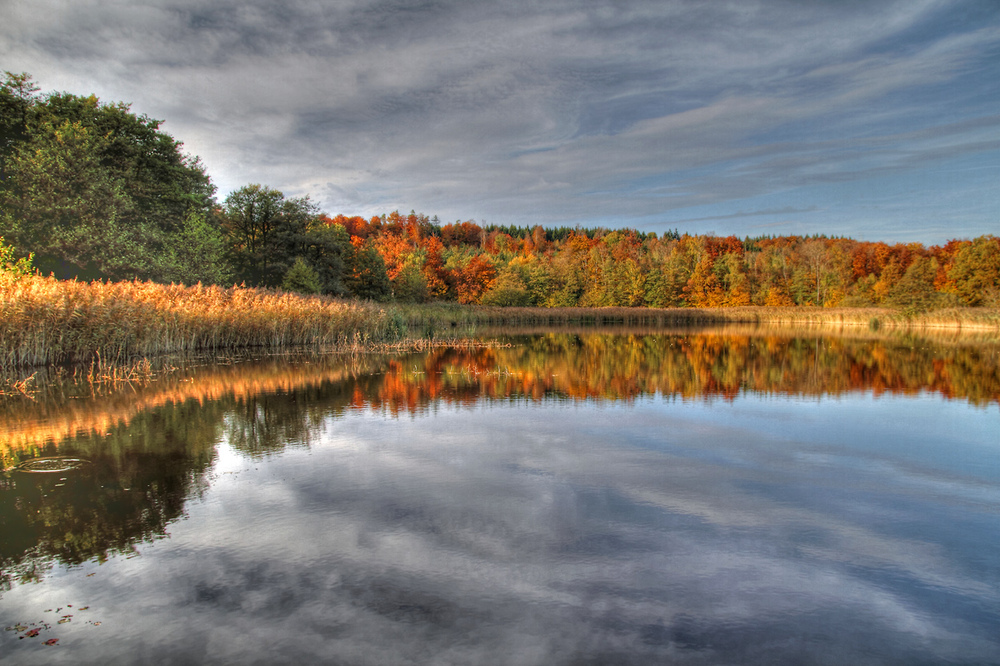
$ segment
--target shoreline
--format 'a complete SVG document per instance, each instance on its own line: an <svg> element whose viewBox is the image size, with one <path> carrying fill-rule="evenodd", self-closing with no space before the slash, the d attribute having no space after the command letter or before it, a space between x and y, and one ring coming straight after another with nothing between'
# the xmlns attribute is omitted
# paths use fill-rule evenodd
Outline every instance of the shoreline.
<svg viewBox="0 0 1000 666"><path fill-rule="evenodd" d="M94 364L99 369L130 366L142 359L153 359L172 354L207 354L311 348L333 351L358 351L444 337L473 337L482 328L517 329L552 326L636 326L657 328L730 325L878 331L946 331L962 335L1000 334L1000 308L952 308L918 313L886 308L840 308L747 306L711 308L579 308L503 307L447 303L387 304L242 287L165 285L149 282L87 283L32 276L0 286L0 375L44 367Z"/></svg>
<svg viewBox="0 0 1000 666"><path fill-rule="evenodd" d="M397 305L405 320L416 324L457 325L463 323L500 326L588 325L643 325L654 326L729 325L856 327L877 329L910 330L933 329L978 332L1000 332L1000 308L953 308L917 313L909 313L889 308L822 308L799 306L779 308L764 306L747 306L711 308L578 308L500 307L428 304L424 305Z"/></svg>

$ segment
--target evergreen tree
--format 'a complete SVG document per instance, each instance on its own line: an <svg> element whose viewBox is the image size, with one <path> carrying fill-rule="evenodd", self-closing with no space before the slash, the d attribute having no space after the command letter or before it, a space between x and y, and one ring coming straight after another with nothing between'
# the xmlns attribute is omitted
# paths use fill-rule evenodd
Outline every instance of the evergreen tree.
<svg viewBox="0 0 1000 666"><path fill-rule="evenodd" d="M305 259L297 257L284 276L281 286L283 290L309 294L318 294L321 290L321 285L319 275Z"/></svg>

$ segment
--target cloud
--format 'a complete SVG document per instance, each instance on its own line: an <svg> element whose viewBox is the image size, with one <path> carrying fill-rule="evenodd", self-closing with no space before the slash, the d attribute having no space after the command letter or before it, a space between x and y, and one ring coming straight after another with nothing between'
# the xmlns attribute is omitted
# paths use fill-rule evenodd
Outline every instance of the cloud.
<svg viewBox="0 0 1000 666"><path fill-rule="evenodd" d="M203 158L223 193L249 182L264 182L295 195L310 193L329 212L377 213L392 208L517 223L587 223L589 218L633 220L663 212L726 201L743 210L747 198L795 189L807 183L866 177L881 164L904 170L947 158L917 142L886 145L886 140L986 117L988 90L974 84L997 74L991 54L1000 42L997 13L983 9L964 22L955 20L959 3L943 0L880 3L694 2L464 2L355 0L341 3L160 0L136 6L20 0L0 33L0 54L12 69L31 71L43 85L135 102L136 110L167 120L165 127ZM951 154L990 149L987 135L953 144ZM866 153L863 165L844 157L851 151Z"/></svg>
<svg viewBox="0 0 1000 666"><path fill-rule="evenodd" d="M971 505L981 517L996 494L985 477L952 474L932 465L909 464L894 444L857 447L830 435L829 425L870 401L848 396L802 420L800 403L783 413L749 398L726 410L661 401L590 408L550 401L512 409L496 402L472 409L443 406L394 421L355 411L333 416L316 403L308 447L290 448L259 463L222 454L230 469L218 469L204 497L190 501L168 540L143 548L141 558L113 562L99 579L68 573L49 579L48 595L88 602L108 627L129 627L114 636L119 654L169 645L188 661L286 660L390 663L559 663L571 658L619 663L773 663L775 654L797 654L790 636L810 636L826 659L846 664L874 654L884 661L989 657L997 647L986 613L962 610L992 607L998 594L975 566L935 540L913 536L921 511ZM901 442L941 442L934 433L910 437L927 423L904 420ZM74 656L85 663L102 662L97 641L81 641ZM838 436L850 443L870 427L863 415ZM811 427L827 434L804 445L799 437ZM608 426L621 419L629 424L610 439ZM866 415L884 421L884 406ZM963 438L944 438L952 451Z"/></svg>
<svg viewBox="0 0 1000 666"><path fill-rule="evenodd" d="M796 208L788 206L787 207L746 212L742 211L730 214L683 219L675 221L678 223L712 221L733 219L760 216L772 216L791 215L816 211L817 207L813 206L802 208Z"/></svg>

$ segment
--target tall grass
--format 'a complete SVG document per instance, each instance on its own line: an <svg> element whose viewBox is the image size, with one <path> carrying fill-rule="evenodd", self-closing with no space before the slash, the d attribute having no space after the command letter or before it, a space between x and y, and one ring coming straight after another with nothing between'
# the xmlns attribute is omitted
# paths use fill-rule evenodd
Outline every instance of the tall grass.
<svg viewBox="0 0 1000 666"><path fill-rule="evenodd" d="M14 280L0 280L0 371L16 367L92 361L96 356L109 363L168 353L309 345L339 347L398 339L403 332L399 322L387 309L373 304L239 287L165 285L149 282L92 282L62 281L36 275Z"/></svg>
<svg viewBox="0 0 1000 666"><path fill-rule="evenodd" d="M986 331L1000 331L1000 308L954 308L917 313L888 308L829 308L798 306L786 307L658 308L627 308L623 307L589 308L570 307L564 308L462 306L454 304L423 305L397 306L401 317L412 331L419 332L421 328L437 332L450 328L476 326L618 325L663 327L670 326L741 324L853 327L907 329L932 329L939 328Z"/></svg>
<svg viewBox="0 0 1000 666"><path fill-rule="evenodd" d="M0 277L0 372L26 367L87 362L118 364L161 354L309 345L327 348L359 347L397 341L406 335L419 339L474 333L477 327L510 327L572 325L684 326L726 324L750 324L917 329L947 328L968 331L1000 331L1000 311L995 308L964 308L916 314L889 309L788 307L684 308L508 308L444 304L379 306L375 304L241 287L164 285L150 282L90 282L64 281L38 276Z"/></svg>

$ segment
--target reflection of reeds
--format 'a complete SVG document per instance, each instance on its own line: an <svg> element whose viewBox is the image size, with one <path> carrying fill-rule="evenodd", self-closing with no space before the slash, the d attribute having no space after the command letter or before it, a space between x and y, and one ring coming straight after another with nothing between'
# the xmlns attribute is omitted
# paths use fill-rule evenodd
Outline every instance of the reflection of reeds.
<svg viewBox="0 0 1000 666"><path fill-rule="evenodd" d="M403 353L429 351L433 349L446 347L450 348L475 349L512 347L512 343L491 339L452 338L444 339L416 339L412 338L389 343L381 343L370 345L368 351L380 353Z"/></svg>
<svg viewBox="0 0 1000 666"><path fill-rule="evenodd" d="M33 394L33 390L30 386L38 372L34 372L30 375L19 379L7 378L0 387L0 396L18 395L30 398ZM8 386L5 390L4 385Z"/></svg>
<svg viewBox="0 0 1000 666"><path fill-rule="evenodd" d="M192 400L203 403L228 397L245 400L260 394L294 390L328 381L342 381L353 374L370 371L376 357L357 359L350 365L343 356L324 356L307 364L291 362L285 358L253 364L206 365L156 374L155 379L147 383L133 384L109 382L92 386L85 374L43 384L33 400L0 401L0 468L11 466L20 460L38 454L46 444L61 442L70 437L92 433L103 434L120 425L128 424L135 415L170 403L179 404Z"/></svg>
<svg viewBox="0 0 1000 666"><path fill-rule="evenodd" d="M97 351L84 375L89 384L131 384L150 381L153 376L152 365L148 357L124 363L118 362L107 362Z"/></svg>
<svg viewBox="0 0 1000 666"><path fill-rule="evenodd" d="M437 401L469 406L483 400L521 398L538 401L548 396L586 400L627 400L653 395L705 399L735 399L741 392L809 396L836 395L860 391L909 395L928 392L986 407L1000 404L1000 354L997 343L939 344L913 335L874 339L735 330L727 326L710 332L550 334L520 340L518 344L455 345L427 342L423 347L393 350L393 354L273 355L262 361L234 358L230 363L173 361L184 367L152 365L153 381L91 383L83 372L62 382L46 379L44 369L32 383L32 398L0 400L0 458L6 467L77 434L104 434L133 420L139 413L172 403L225 401L248 404L260 395L332 386L341 407L381 410L394 414L417 411Z"/></svg>
<svg viewBox="0 0 1000 666"><path fill-rule="evenodd" d="M368 304L240 287L164 285L148 282L75 282L30 275L20 280L0 282L0 369L71 362L88 362L99 354L104 360L116 363L140 357L175 352L303 345L344 346L393 338L401 332L383 308Z"/></svg>

